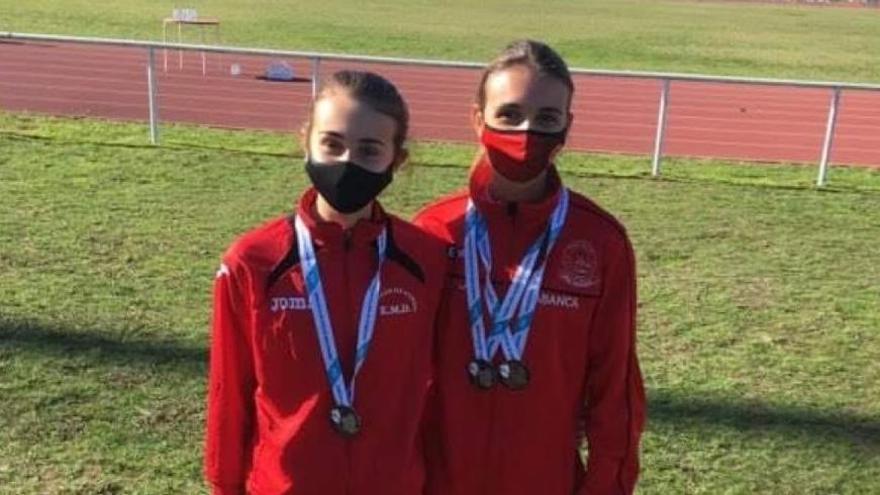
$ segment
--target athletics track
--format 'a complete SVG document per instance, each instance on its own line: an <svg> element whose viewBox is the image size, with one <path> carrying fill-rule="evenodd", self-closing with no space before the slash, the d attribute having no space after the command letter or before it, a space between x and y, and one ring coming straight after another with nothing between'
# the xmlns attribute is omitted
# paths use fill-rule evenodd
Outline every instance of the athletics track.
<svg viewBox="0 0 880 495"><path fill-rule="evenodd" d="M664 155L768 161L818 162L824 136L831 90L692 82L672 82ZM0 110L76 115L147 121L146 49L54 43L28 43L0 41ZM163 51L156 52L160 120L226 127L296 132L302 123L311 95L310 62L305 59L287 59L304 80L290 83L270 82L258 79L269 59L262 57L208 54L208 75L202 76L200 54L193 52L184 53L184 69L178 69L177 51L168 52L168 72L163 71ZM650 154L653 149L660 85L659 81L578 75L570 149L629 154ZM380 72L398 85L411 106L413 138L474 143L468 114L479 75L477 70L432 67L322 61L321 72L326 75L339 68L362 68ZM835 163L880 167L880 92L843 91L831 161ZM231 76L229 69L234 62L241 66L241 75Z"/></svg>

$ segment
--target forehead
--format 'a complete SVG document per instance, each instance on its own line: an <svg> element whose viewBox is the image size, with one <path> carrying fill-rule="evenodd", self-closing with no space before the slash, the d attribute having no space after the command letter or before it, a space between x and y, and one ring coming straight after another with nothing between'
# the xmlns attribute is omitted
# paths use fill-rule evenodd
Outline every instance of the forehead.
<svg viewBox="0 0 880 495"><path fill-rule="evenodd" d="M311 133L333 132L354 140L367 138L390 142L394 139L397 125L394 119L373 109L369 105L355 99L343 92L332 92L323 96L316 102L312 119Z"/></svg>
<svg viewBox="0 0 880 495"><path fill-rule="evenodd" d="M525 65L516 65L494 72L488 76L485 86L486 105L490 107L496 107L510 103L514 103L535 108L551 107L563 110L567 108L570 96L568 87L561 81L554 77L540 74L532 68Z"/></svg>

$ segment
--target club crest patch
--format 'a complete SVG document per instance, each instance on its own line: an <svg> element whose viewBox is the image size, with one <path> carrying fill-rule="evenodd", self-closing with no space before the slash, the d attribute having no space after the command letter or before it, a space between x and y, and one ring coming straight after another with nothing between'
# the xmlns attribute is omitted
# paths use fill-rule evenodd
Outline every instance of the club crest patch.
<svg viewBox="0 0 880 495"><path fill-rule="evenodd" d="M418 311L418 307L417 300L411 292L401 288L393 287L384 290L380 295L379 312L380 316L392 316L410 314Z"/></svg>
<svg viewBox="0 0 880 495"><path fill-rule="evenodd" d="M562 248L560 262L558 272L559 277L562 281L575 288L582 289L588 288L596 285L599 281L598 261L595 250L589 241L583 239L570 242Z"/></svg>

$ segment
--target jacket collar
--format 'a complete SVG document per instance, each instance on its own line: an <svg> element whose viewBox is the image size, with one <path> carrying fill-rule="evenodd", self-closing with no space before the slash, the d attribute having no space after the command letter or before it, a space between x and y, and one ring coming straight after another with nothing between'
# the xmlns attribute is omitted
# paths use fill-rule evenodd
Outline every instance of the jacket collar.
<svg viewBox="0 0 880 495"><path fill-rule="evenodd" d="M483 158L477 164L471 173L469 186L470 196L480 213L488 218L492 218L504 215L515 215L528 223L535 222L545 223L550 217L559 199L562 189L562 181L554 164L550 167L547 177L547 188L543 197L536 202L508 202L496 199L491 196L489 187L493 175L493 171L487 159Z"/></svg>
<svg viewBox="0 0 880 495"><path fill-rule="evenodd" d="M300 217L312 236L313 240L317 246L336 246L350 242L352 246L360 246L373 244L386 226L389 218L378 201L374 201L370 218L360 220L348 230L344 230L341 225L321 219L317 214L316 205L318 193L312 186L302 194L299 200L295 213Z"/></svg>

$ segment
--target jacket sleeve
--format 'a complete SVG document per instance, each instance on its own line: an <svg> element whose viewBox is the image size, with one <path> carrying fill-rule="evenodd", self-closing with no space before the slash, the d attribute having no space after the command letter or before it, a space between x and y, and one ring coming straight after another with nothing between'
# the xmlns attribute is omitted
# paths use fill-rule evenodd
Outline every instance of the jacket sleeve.
<svg viewBox="0 0 880 495"><path fill-rule="evenodd" d="M249 318L250 296L247 273L239 263L232 262L227 259L218 270L214 285L213 314L211 335L204 473L214 495L243 495L251 456L254 421L254 400L255 378L251 341L251 326Z"/></svg>
<svg viewBox="0 0 880 495"><path fill-rule="evenodd" d="M416 214L412 220L412 224L424 232L438 240L445 245L453 243L452 236L444 222L431 213L431 208L426 208Z"/></svg>
<svg viewBox="0 0 880 495"><path fill-rule="evenodd" d="M628 495L633 493L639 472L639 442L645 419L645 396L636 351L636 309L637 297L634 255L629 240L624 240L622 248L607 255L609 261L603 264L604 289L591 325L586 389L585 424L588 449L586 473L576 491L577 495Z"/></svg>
<svg viewBox="0 0 880 495"><path fill-rule="evenodd" d="M435 246L425 258L433 266L429 272L435 276L428 284L431 295L431 303L428 307L432 308L431 380L425 402L425 408L420 425L425 467L443 465L442 448L442 427L439 393L437 382L442 333L444 327L443 316L447 314L448 299L445 287L451 270L451 264L448 248L451 243L444 239L445 226L435 218L419 214L413 221L414 225L433 238L431 244ZM437 470L427 468L425 474L428 487L433 483L430 478Z"/></svg>

